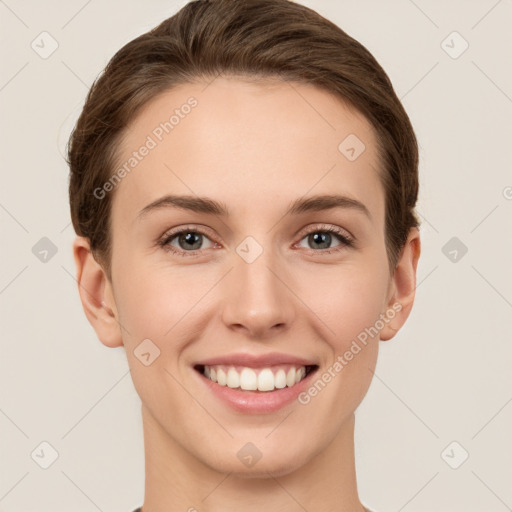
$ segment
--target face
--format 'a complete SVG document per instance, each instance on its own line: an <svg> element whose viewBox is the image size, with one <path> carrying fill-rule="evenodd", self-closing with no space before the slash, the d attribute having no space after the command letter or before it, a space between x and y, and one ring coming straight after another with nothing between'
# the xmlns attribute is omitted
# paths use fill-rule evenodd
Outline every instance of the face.
<svg viewBox="0 0 512 512"><path fill-rule="evenodd" d="M389 273L384 234L384 192L379 177L375 132L363 117L326 92L310 86L280 82L251 83L237 78L218 78L206 87L206 83L181 85L155 98L132 122L119 153L119 168L132 157L134 164L115 188L112 206L112 280L108 285L135 386L142 402L145 420L167 445L216 470L246 475L283 474L296 470L320 454L343 433L368 388L377 357L379 336L392 325L393 279ZM260 453L262 458L252 467L243 461Z"/></svg>

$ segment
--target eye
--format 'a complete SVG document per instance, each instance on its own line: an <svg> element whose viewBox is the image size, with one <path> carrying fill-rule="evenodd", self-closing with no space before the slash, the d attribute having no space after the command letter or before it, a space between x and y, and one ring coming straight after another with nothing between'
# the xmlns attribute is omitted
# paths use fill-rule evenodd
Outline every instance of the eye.
<svg viewBox="0 0 512 512"><path fill-rule="evenodd" d="M196 227L183 227L165 233L157 243L165 250L181 256L195 257L200 255L201 250L211 248L218 245L209 238L210 233L205 229L200 229ZM304 240L312 246L308 249L316 253L327 254L343 250L343 249L354 246L354 239L348 232L340 228L328 225L321 225L311 229L302 235L301 242ZM332 247L333 238L338 244ZM203 247L206 239L210 245ZM300 243L296 246L304 247Z"/></svg>
<svg viewBox="0 0 512 512"><path fill-rule="evenodd" d="M311 246L313 251L330 254L330 253L342 250L347 247L354 247L354 238L347 232L339 228L331 226L318 226L314 229L308 231L302 239ZM332 247L333 238L339 242L336 246Z"/></svg>
<svg viewBox="0 0 512 512"><path fill-rule="evenodd" d="M189 227L191 228L186 227L171 232L167 232L157 244L167 250L181 256L195 256L197 255L196 251L203 249L211 248L213 245L206 232L200 229ZM208 247L203 246L205 239L209 241L212 245Z"/></svg>

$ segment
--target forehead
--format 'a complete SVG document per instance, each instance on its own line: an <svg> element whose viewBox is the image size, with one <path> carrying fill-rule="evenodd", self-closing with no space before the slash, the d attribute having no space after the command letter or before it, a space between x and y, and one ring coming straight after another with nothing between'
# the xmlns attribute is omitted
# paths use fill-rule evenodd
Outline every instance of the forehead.
<svg viewBox="0 0 512 512"><path fill-rule="evenodd" d="M116 188L113 201L113 217L121 217L126 220L134 219L142 208L165 194L180 194L212 197L230 206L229 210L239 214L272 209L306 195L341 193L361 201L378 217L383 211L383 191L378 175L379 164L374 130L365 118L333 95L310 85L268 80L258 83L238 78L219 77L210 82L182 84L157 96L146 105L129 126L120 145L116 170L124 168L123 178Z"/></svg>

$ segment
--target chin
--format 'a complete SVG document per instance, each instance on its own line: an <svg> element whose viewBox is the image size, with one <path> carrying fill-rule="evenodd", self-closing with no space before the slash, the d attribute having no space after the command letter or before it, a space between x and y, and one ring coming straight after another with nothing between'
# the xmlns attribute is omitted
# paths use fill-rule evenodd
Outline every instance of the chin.
<svg viewBox="0 0 512 512"><path fill-rule="evenodd" d="M294 454L287 450L274 450L272 454L266 456L264 452L260 459L251 466L246 466L238 457L236 453L226 459L225 452L222 457L215 458L211 463L203 461L212 469L221 473L229 473L236 478L245 479L267 479L271 477L280 477L295 472L304 466L309 459L304 452ZM281 451L285 453L278 453Z"/></svg>

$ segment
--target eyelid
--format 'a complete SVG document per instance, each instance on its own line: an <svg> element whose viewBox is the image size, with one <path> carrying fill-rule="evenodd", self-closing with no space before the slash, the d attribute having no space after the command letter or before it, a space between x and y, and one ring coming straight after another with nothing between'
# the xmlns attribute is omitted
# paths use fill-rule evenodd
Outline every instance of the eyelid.
<svg viewBox="0 0 512 512"><path fill-rule="evenodd" d="M305 236L311 233L325 231L323 230L337 233L343 236L352 242L355 242L355 237L346 229L339 226L332 224L318 223L314 223L307 226L298 232L296 236L301 237L301 239Z"/></svg>
<svg viewBox="0 0 512 512"><path fill-rule="evenodd" d="M158 240L163 242L173 235L179 234L184 231L195 232L199 234L207 234L211 238L216 238L212 229L206 226L198 224L193 224L189 225L185 225L172 228L166 231Z"/></svg>

